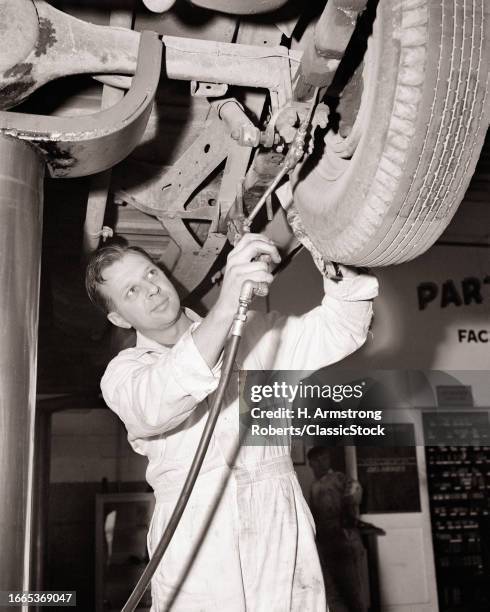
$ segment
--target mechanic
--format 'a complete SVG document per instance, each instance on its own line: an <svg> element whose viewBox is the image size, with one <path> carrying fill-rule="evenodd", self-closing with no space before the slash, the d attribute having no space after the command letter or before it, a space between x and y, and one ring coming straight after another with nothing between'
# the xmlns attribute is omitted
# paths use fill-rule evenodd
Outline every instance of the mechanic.
<svg viewBox="0 0 490 612"><path fill-rule="evenodd" d="M341 267L345 278L340 282L324 277L325 297L320 305L301 317L250 312L224 402L203 466L181 521L152 582L152 612L163 610L285 612L291 610L325 611L327 607L321 569L315 544L314 522L300 488L289 454L289 446L239 446L238 369L317 369L341 359L361 346L366 338L372 314L372 300L377 294L377 279ZM218 385L223 347L237 307L240 292L245 279L271 284L273 278L264 262L254 260L261 255L269 255L276 264L281 260L275 245L263 234L246 234L229 254L219 297L204 319L182 306L172 283L145 252L129 246L106 245L94 253L87 267L86 280L87 292L94 303L103 308L113 325L137 331L136 346L122 351L109 363L101 383L104 399L124 422L132 449L148 458L147 479L155 493L156 503L147 539L150 555L158 543L178 497L203 430L208 411L208 398Z"/></svg>

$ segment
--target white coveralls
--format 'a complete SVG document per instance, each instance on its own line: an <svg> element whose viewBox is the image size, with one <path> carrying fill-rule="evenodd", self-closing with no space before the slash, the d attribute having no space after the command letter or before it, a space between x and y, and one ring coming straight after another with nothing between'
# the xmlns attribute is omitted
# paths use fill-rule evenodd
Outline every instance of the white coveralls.
<svg viewBox="0 0 490 612"><path fill-rule="evenodd" d="M372 314L371 299L377 295L377 279L368 275L344 280L339 284L324 278L325 295L320 306L300 317L251 312L241 342L234 371L225 394L224 404L201 471L182 519L152 582L152 611L259 612L323 612L327 609L322 574L315 543L314 522L299 485L289 454L290 446L243 446L236 455L238 436L238 369L258 370L289 369L315 370L343 358L364 344ZM147 479L155 492L156 504L148 536L150 555L156 546L174 507L201 436L208 413L208 397L218 385L221 363L210 369L194 344L192 332L199 324L200 317L188 310L187 314L195 321L172 348L165 347L138 334L136 347L121 351L109 364L101 383L105 402L120 416L128 431L128 439L134 450L148 458Z"/></svg>

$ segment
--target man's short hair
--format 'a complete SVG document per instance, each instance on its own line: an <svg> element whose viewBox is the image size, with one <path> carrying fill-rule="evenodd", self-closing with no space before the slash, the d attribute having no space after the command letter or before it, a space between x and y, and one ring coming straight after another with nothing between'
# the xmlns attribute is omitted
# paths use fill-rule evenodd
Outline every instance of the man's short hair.
<svg viewBox="0 0 490 612"><path fill-rule="evenodd" d="M151 262L153 261L151 256L143 249L137 246L132 246L124 242L117 241L104 245L96 250L90 257L86 270L85 279L85 284L88 295L92 303L99 308L106 314L114 310L115 307L111 299L104 294L101 289L105 281L103 274L104 270L113 264L119 261L128 253L134 252L144 256Z"/></svg>
<svg viewBox="0 0 490 612"><path fill-rule="evenodd" d="M323 446L314 446L308 450L307 454L307 458L308 462L317 460L324 457L330 459L330 452L328 448Z"/></svg>

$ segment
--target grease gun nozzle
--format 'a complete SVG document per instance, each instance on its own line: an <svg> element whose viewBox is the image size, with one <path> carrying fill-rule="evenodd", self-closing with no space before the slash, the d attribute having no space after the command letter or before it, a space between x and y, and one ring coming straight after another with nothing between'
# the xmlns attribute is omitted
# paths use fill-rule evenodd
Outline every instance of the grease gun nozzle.
<svg viewBox="0 0 490 612"><path fill-rule="evenodd" d="M256 283L250 280L248 280L243 283L239 299L240 302L244 302L248 305L251 301L256 290Z"/></svg>

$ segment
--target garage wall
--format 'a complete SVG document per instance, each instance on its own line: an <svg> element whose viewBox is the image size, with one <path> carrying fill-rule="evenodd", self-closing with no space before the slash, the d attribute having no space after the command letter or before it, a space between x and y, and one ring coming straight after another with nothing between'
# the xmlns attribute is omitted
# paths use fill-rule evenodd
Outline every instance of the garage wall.
<svg viewBox="0 0 490 612"><path fill-rule="evenodd" d="M52 418L51 455L47 544L46 589L57 590L76 589L78 609L93 610L95 594L95 501L97 493L131 492L148 491L148 486L145 480L146 459L132 451L126 439L126 432L120 420L108 409L85 409L55 413Z"/></svg>
<svg viewBox="0 0 490 612"><path fill-rule="evenodd" d="M374 270L380 284L380 293L375 303L375 314L371 334L363 349L342 362L342 368L365 368L368 362L370 368L387 369L409 369L488 370L490 365L490 249L483 247L436 245L427 253L412 262ZM319 303L321 296L321 279L308 254L302 253L281 275L273 285L270 300L271 309L294 312L301 312Z"/></svg>
<svg viewBox="0 0 490 612"><path fill-rule="evenodd" d="M107 409L88 409L86 410L71 410L53 414L52 426L51 470L50 479L51 483L70 482L100 482L104 479L110 482L119 481L144 481L147 459L133 452L127 441L127 433L122 423L114 413Z"/></svg>

